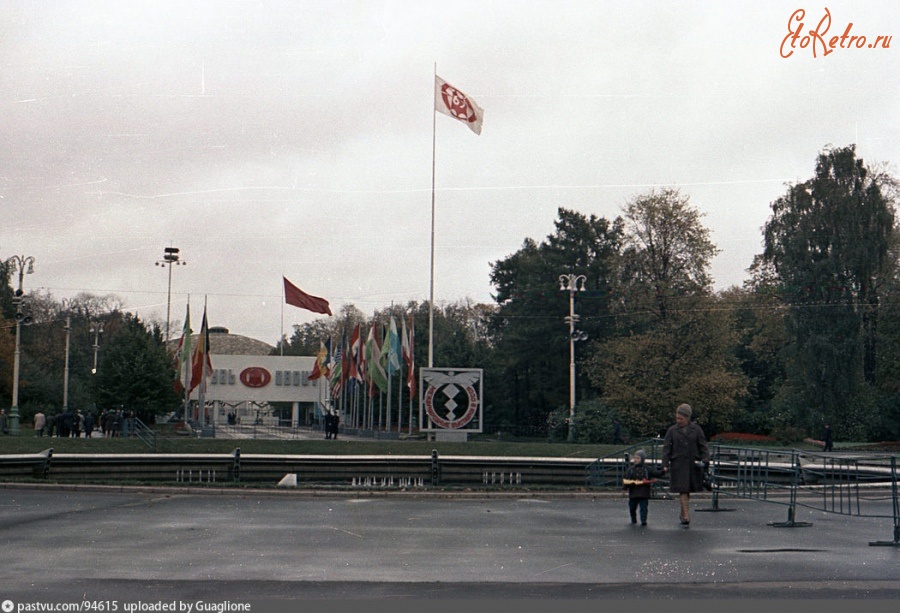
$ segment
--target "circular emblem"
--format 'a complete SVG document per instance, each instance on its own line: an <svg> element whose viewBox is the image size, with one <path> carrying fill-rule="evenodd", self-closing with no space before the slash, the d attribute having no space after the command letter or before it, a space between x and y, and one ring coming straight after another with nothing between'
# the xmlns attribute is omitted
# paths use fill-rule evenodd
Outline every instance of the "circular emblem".
<svg viewBox="0 0 900 613"><path fill-rule="evenodd" d="M470 383L462 387L452 381L429 386L424 395L424 404L425 412L434 424L445 429L458 429L468 424L476 416L478 405L478 396L474 387ZM464 409L461 415L457 414L460 408Z"/></svg>
<svg viewBox="0 0 900 613"><path fill-rule="evenodd" d="M272 377L268 370L264 368L255 366L244 369L239 376L240 380L245 386L253 388L260 388L268 385Z"/></svg>
<svg viewBox="0 0 900 613"><path fill-rule="evenodd" d="M474 123L477 119L477 115L473 106L464 94L448 84L445 83L441 85L441 95L444 103L452 116L467 122Z"/></svg>

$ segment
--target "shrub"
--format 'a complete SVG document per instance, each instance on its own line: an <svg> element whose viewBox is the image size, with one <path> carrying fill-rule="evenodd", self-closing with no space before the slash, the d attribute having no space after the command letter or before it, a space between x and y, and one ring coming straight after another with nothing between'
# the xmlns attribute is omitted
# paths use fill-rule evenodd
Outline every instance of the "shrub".
<svg viewBox="0 0 900 613"><path fill-rule="evenodd" d="M775 431L774 435L777 443L785 445L800 442L806 437L806 433L802 429L792 426L783 426Z"/></svg>

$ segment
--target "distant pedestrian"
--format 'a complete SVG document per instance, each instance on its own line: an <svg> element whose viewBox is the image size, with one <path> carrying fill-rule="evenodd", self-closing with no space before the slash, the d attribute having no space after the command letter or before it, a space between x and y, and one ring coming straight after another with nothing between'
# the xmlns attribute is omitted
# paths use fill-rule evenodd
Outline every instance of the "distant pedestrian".
<svg viewBox="0 0 900 613"><path fill-rule="evenodd" d="M324 416L324 423L325 439L327 440L331 439L332 435L332 421L333 417L330 411Z"/></svg>
<svg viewBox="0 0 900 613"><path fill-rule="evenodd" d="M8 429L8 418L5 409L0 409L0 432L4 435L8 434L9 430Z"/></svg>
<svg viewBox="0 0 900 613"><path fill-rule="evenodd" d="M123 433L125 426L125 416L123 410L119 409L121 410L116 411L112 429L111 436L116 437L121 437Z"/></svg>
<svg viewBox="0 0 900 613"><path fill-rule="evenodd" d="M45 427L47 422L45 414L39 410L36 414L35 412L33 423L35 432L38 437L43 437Z"/></svg>
<svg viewBox="0 0 900 613"><path fill-rule="evenodd" d="M74 414L68 407L61 414L61 420L60 437L66 438L71 437L74 429Z"/></svg>
<svg viewBox="0 0 900 613"><path fill-rule="evenodd" d="M613 427L613 444L624 444L624 440L622 439L621 432L621 425L618 419L615 419Z"/></svg>
<svg viewBox="0 0 900 613"><path fill-rule="evenodd" d="M652 484L662 473L646 464L646 454L643 449L639 449L634 454L631 465L626 470L623 481L625 493L629 498L629 512L632 524L637 523L639 511L641 526L647 526L649 500L652 493Z"/></svg>
<svg viewBox="0 0 900 613"><path fill-rule="evenodd" d="M84 417L84 421L83 419L85 437L90 438L94 429L95 419L93 413L89 411Z"/></svg>
<svg viewBox="0 0 900 613"><path fill-rule="evenodd" d="M339 415L335 412L331 417L331 438L336 439L338 438L340 419Z"/></svg>
<svg viewBox="0 0 900 613"><path fill-rule="evenodd" d="M833 435L831 426L829 424L825 424L823 436L823 444L824 442L823 451L825 452L829 452L833 450Z"/></svg>

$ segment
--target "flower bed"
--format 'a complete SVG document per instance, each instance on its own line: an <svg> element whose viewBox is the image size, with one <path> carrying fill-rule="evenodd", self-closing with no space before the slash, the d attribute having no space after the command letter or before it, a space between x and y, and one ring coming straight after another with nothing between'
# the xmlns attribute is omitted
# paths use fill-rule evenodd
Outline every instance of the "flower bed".
<svg viewBox="0 0 900 613"><path fill-rule="evenodd" d="M776 442L775 437L764 435L746 433L730 432L724 432L713 436L711 440L716 442L723 443L772 443Z"/></svg>

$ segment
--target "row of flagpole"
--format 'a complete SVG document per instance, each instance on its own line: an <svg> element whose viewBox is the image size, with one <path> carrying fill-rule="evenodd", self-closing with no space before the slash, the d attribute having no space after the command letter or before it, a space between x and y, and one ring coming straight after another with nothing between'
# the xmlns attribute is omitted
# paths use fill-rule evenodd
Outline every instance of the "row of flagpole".
<svg viewBox="0 0 900 613"><path fill-rule="evenodd" d="M411 434L413 423L413 401L416 389L414 343L415 336L414 313L401 318L401 329L398 333L395 316L391 315L388 324L379 324L373 320L365 335L363 324L355 324L348 339L345 331L336 347L332 337L321 341L313 369L308 378L312 381L321 379L327 382L326 389L336 412L345 416L353 426L363 429L391 430L393 426L393 379L395 374L399 374L397 394L397 431L402 429L403 366L406 366L405 384L409 391L409 416L407 424ZM376 424L376 397L378 406Z"/></svg>

